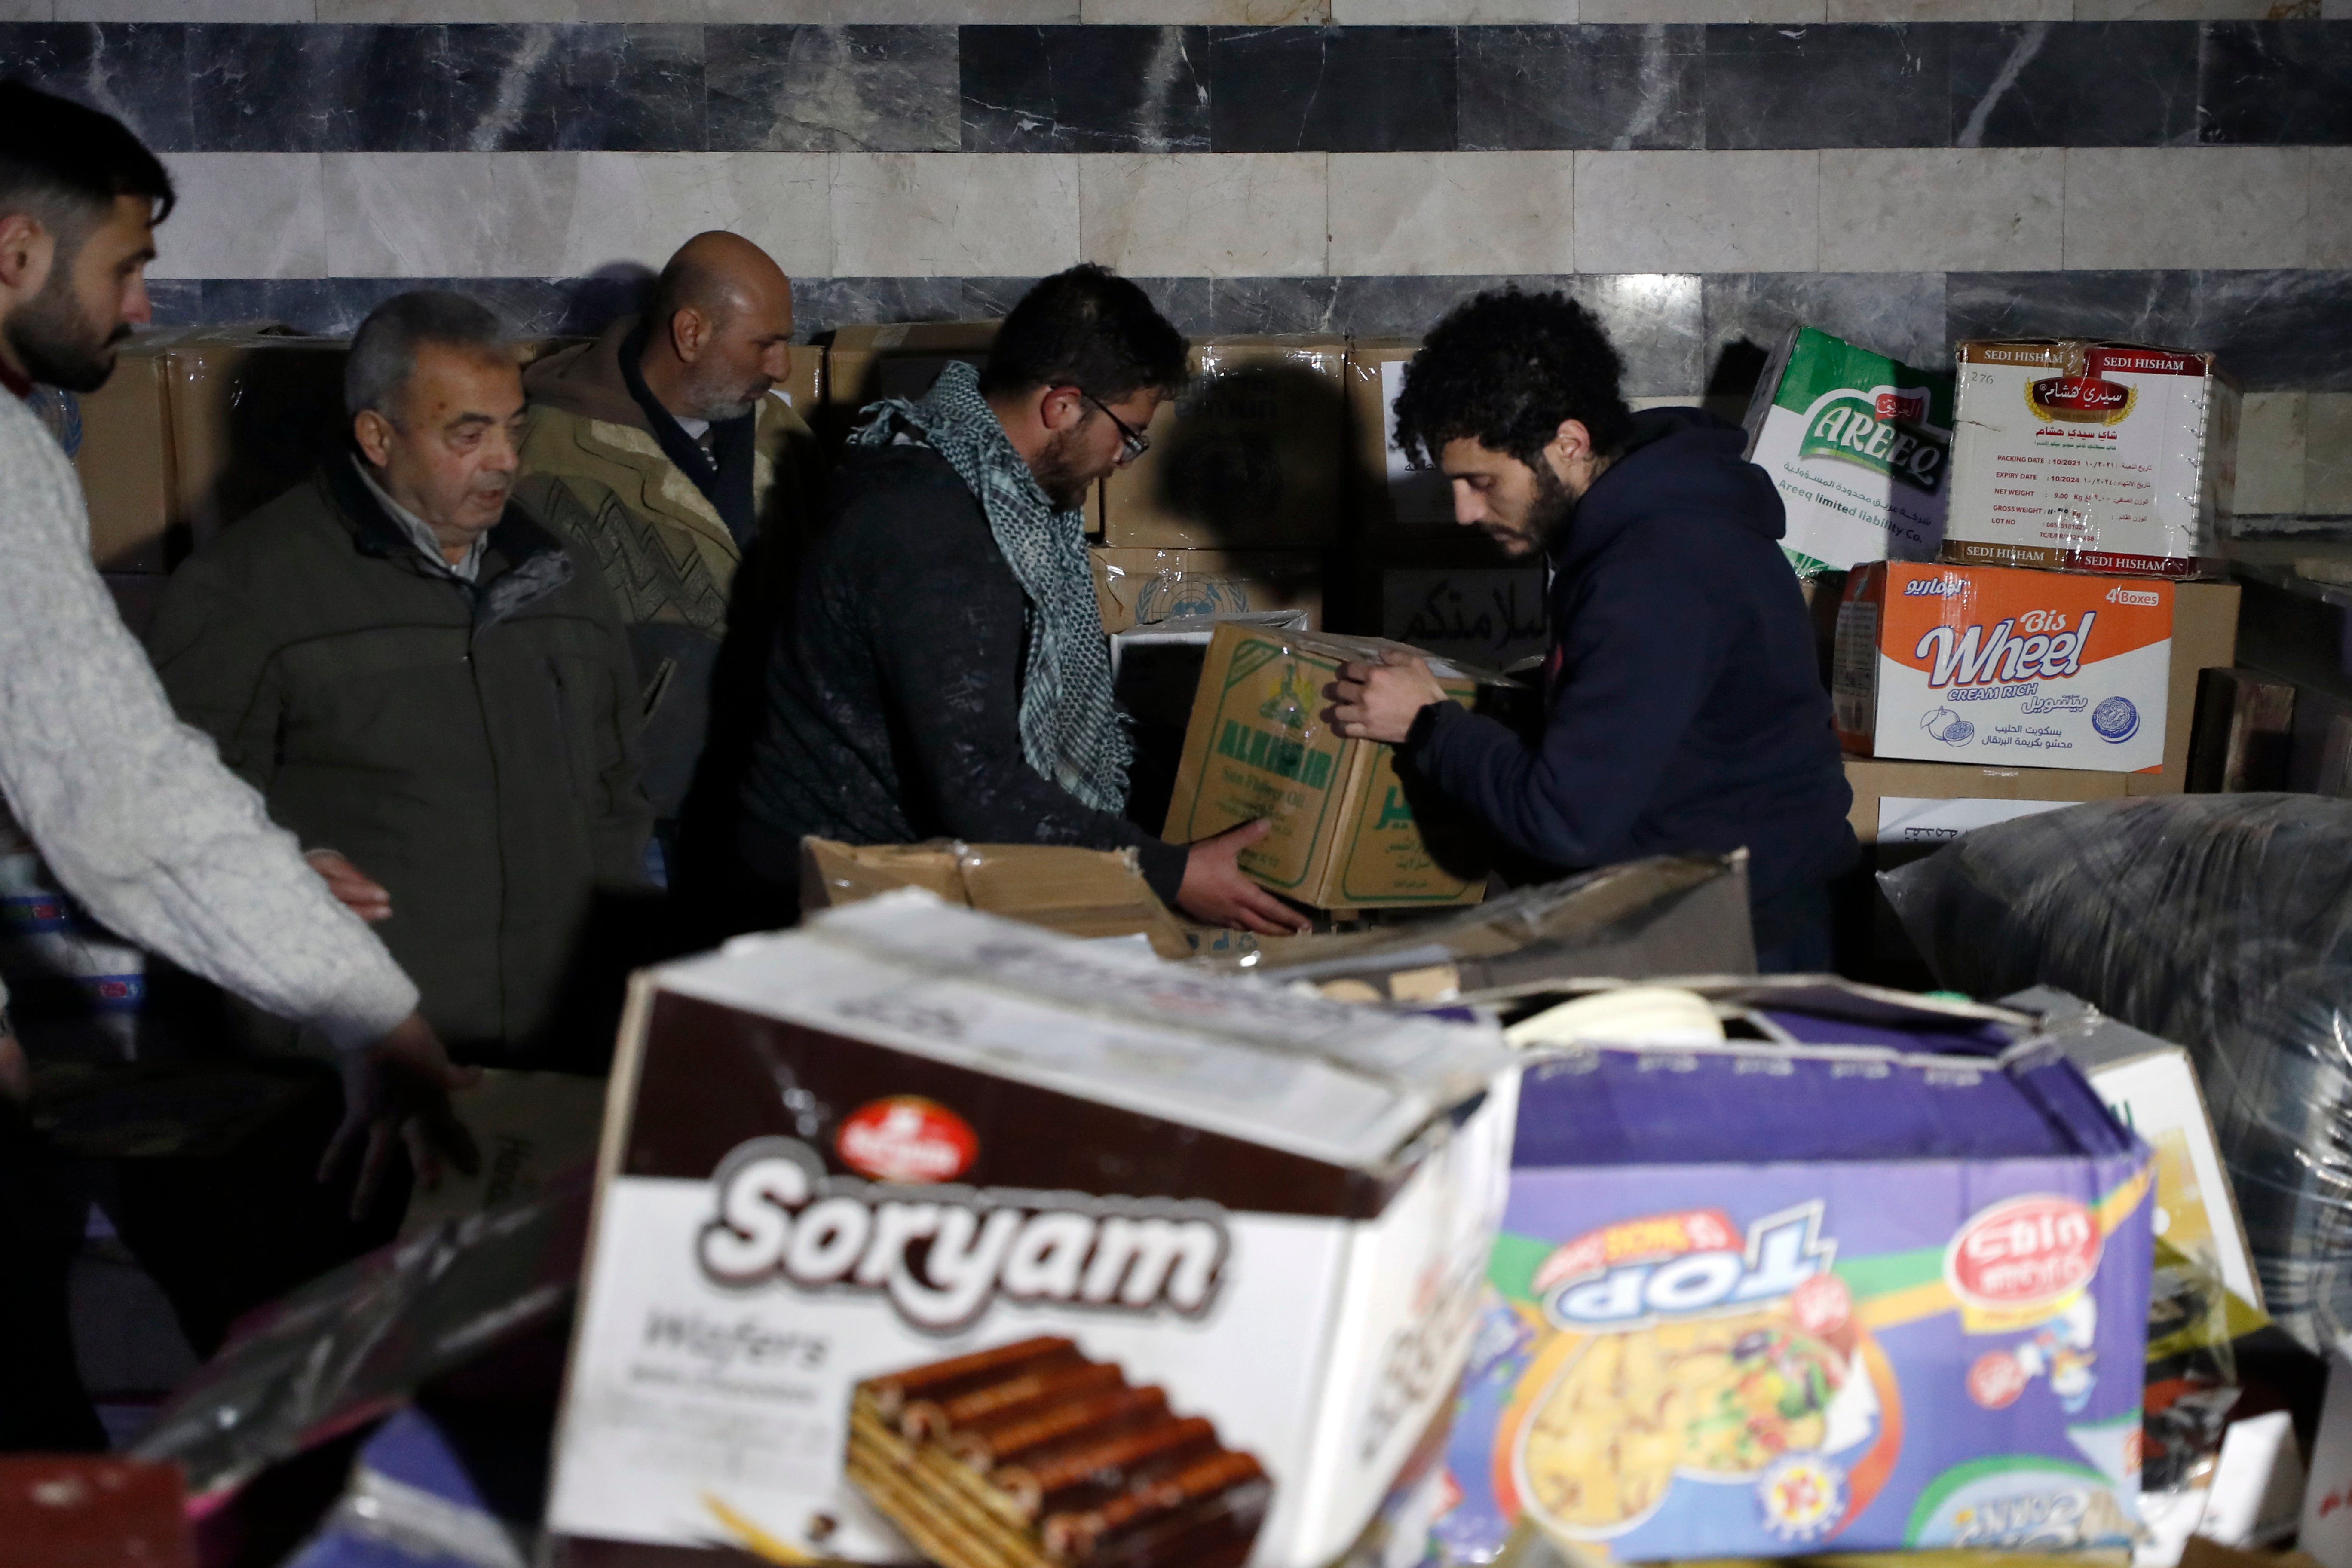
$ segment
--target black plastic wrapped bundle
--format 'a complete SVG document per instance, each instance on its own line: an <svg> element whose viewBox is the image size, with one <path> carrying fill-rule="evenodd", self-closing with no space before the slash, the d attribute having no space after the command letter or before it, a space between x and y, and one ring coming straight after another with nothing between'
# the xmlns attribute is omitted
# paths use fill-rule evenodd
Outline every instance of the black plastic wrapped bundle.
<svg viewBox="0 0 2352 1568"><path fill-rule="evenodd" d="M2352 803L2308 795L2237 795L2157 797L2082 805L1977 829L1929 858L1880 878L1905 927L1946 984L1980 995L2002 995L2037 983L2070 990L2121 1020L2188 1047L2199 1068L2273 1316L2315 1350L2352 1327Z"/></svg>

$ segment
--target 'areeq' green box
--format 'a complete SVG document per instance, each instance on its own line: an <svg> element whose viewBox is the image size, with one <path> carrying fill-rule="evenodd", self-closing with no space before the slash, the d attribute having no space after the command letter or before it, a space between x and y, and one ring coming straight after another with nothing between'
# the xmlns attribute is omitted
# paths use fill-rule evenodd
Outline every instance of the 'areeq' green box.
<svg viewBox="0 0 2352 1568"><path fill-rule="evenodd" d="M1865 562L1934 560L1943 537L1953 421L1954 375L1909 366L1808 327L1792 328L1764 373L1744 421L1748 436L1748 458L1769 473L1788 511L1783 547L1801 576L1844 570Z"/></svg>

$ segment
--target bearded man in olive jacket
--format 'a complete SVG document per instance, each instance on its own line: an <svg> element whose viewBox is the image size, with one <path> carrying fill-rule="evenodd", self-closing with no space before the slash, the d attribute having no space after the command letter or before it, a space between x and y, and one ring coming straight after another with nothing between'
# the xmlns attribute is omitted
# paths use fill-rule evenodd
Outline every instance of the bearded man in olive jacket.
<svg viewBox="0 0 2352 1568"><path fill-rule="evenodd" d="M583 547L604 574L626 624L645 699L644 780L659 823L680 819L708 738L717 742L711 766L732 776L729 710L756 703L756 690L730 699L721 649L733 625L742 647L763 652L771 634L763 617L790 583L792 548L814 510L824 470L814 435L778 387L791 374L793 300L789 278L754 243L718 230L688 239L660 273L645 316L620 319L595 342L553 353L530 366L524 381L531 405L523 436L518 499ZM750 728L740 710L731 727Z"/></svg>
<svg viewBox="0 0 2352 1568"><path fill-rule="evenodd" d="M199 550L172 578L149 637L150 652L180 717L214 736L225 762L262 793L272 819L296 835L343 900L368 918L422 992L421 1010L461 1059L562 1064L571 1043L550 1039L583 965L580 946L599 896L641 890L648 816L635 765L640 690L618 612L596 567L510 498L524 399L515 357L489 311L457 295L419 291L385 301L359 329L345 375L354 450Z"/></svg>

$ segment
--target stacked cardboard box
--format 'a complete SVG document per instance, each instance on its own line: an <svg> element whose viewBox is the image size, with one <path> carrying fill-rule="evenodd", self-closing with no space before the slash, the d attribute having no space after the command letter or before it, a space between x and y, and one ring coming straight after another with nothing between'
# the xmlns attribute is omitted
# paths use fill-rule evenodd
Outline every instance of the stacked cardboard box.
<svg viewBox="0 0 2352 1568"><path fill-rule="evenodd" d="M1486 536L1457 525L1450 484L1434 468L1415 468L1395 445L1395 401L1419 340L1373 337L1350 342L1347 362L1349 552L1339 592L1348 600L1351 624L1448 658L1503 668L1542 653L1545 644L1545 584L1540 564L1510 560Z"/></svg>
<svg viewBox="0 0 2352 1568"><path fill-rule="evenodd" d="M2207 353L2098 342L2034 340L1961 342L1950 513L1945 532L1944 559L1958 563L2064 567L2093 572L2179 577L2218 574L2216 528L2232 512L2240 394Z"/></svg>
<svg viewBox="0 0 2352 1568"><path fill-rule="evenodd" d="M1114 549L1095 547L1089 552L1105 632L1116 633L1179 618L1267 610L1304 610L1311 626L1323 624L1323 557L1310 552L1228 552L1209 550Z"/></svg>

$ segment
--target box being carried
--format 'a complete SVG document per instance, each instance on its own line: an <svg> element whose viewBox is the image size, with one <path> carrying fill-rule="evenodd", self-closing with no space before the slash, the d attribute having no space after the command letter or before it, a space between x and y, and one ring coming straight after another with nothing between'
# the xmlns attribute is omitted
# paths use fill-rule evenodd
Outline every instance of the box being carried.
<svg viewBox="0 0 2352 1568"><path fill-rule="evenodd" d="M1905 365L1811 328L1798 327L1784 338L1758 385L1744 422L1748 434L1748 458L1769 473L1787 510L1784 551L1802 575L1842 570L1874 560L1933 560L1944 532L1953 412L1953 375Z"/></svg>
<svg viewBox="0 0 2352 1568"><path fill-rule="evenodd" d="M2019 565L2175 577L2218 574L2216 528L2232 510L2240 404L2238 389L2216 370L2212 354L2107 342L1965 342L1958 347L1958 434L1943 557L1956 563Z"/></svg>
<svg viewBox="0 0 2352 1568"><path fill-rule="evenodd" d="M1378 662L1385 650L1418 651L1379 639L1270 631L1230 623L1221 626L1208 647L1162 837L1186 844L1262 817L1272 823L1267 836L1239 857L1242 868L1267 888L1316 908L1475 903L1484 894L1485 879L1452 844L1431 846L1417 808L1429 803L1409 791L1390 745L1340 737L1324 719L1331 701L1325 694L1343 662ZM1503 678L1434 660L1430 667L1452 699L1468 705L1481 682Z"/></svg>
<svg viewBox="0 0 2352 1568"><path fill-rule="evenodd" d="M1849 752L1877 757L2126 773L2158 770L2164 763L2172 631L2172 584L2004 568L1885 563L1854 570L1839 610L1832 694L1841 738Z"/></svg>
<svg viewBox="0 0 2352 1568"><path fill-rule="evenodd" d="M561 1534L662 1548L730 1543L767 1559L906 1563L920 1552L950 1568L1050 1563L1317 1568L1353 1541L1450 1393L1466 1352L1507 1174L1517 1066L1494 1030L1350 1008L1249 979L1202 973L945 905L908 889L637 977L613 1081L594 1229L559 1436L549 1527ZM598 1559L675 1563L675 1550Z"/></svg>
<svg viewBox="0 0 2352 1568"><path fill-rule="evenodd" d="M1946 1548L2048 1551L2127 1545L2134 1531L2152 1237L2149 1152L2110 1118L2075 1069L2045 1043L2021 1046L1997 1062L1858 1047L1585 1047L1527 1071L1508 1205L1489 1274L1497 1292L1469 1369L1447 1462L1463 1500L1434 1529L1451 1561L1484 1561L1522 1519L1597 1559L1635 1561Z"/></svg>

